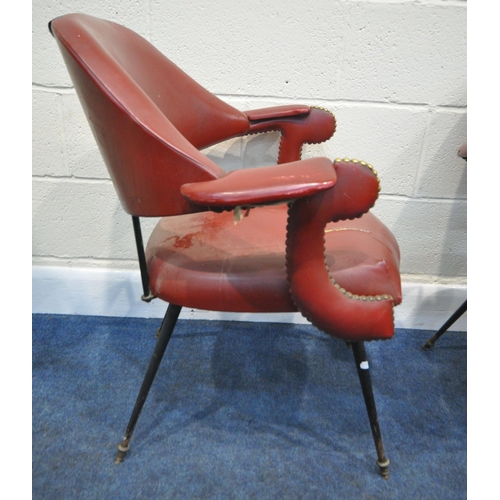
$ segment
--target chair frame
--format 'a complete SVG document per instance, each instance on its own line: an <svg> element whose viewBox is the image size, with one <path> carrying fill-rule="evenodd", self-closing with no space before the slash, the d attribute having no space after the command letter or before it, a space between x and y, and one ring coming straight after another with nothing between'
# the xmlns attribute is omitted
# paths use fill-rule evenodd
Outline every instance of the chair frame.
<svg viewBox="0 0 500 500"><path fill-rule="evenodd" d="M154 297L148 276L155 271L148 269L139 216L161 216L190 214L203 210L223 211L230 210L240 211L261 204L285 203L289 205L286 247L286 265L292 303L300 310L301 290L294 278L303 286L304 272L289 275L298 268L303 272L302 258L309 259L308 255L298 257L289 250L296 242L313 237L317 244L324 236L324 223L360 217L373 206L380 188L376 171L368 163L339 158L334 162L321 158L298 161L303 143L321 143L333 135L336 125L335 117L329 110L312 106L285 106L240 112L231 108L191 80L189 84L197 99L192 111L198 121L198 107L208 103L219 108L230 124L229 129L225 120L217 130L206 126L206 137L187 121L178 121L183 130L164 118L159 101L154 104L146 94L135 93L137 81L124 78L117 87L113 75L119 64L106 50L101 52L100 67L112 88L99 86L98 92L93 85L90 96L99 112L105 143L99 144L112 178L126 172L118 190L123 208L131 215L143 289L142 300L149 303ZM326 307L327 319L320 315L319 324L308 317L311 322L321 330L343 339L352 350L377 453L377 464L382 477L389 478L389 463L383 445L364 341L368 339L389 338L394 334L393 315L394 298L386 293L361 297L345 290L330 277L325 261L315 257L314 263L321 265L331 293L340 300L352 301L337 308ZM277 130L282 132L277 165L267 168L276 179L288 179L288 183L275 185L270 194L258 183L270 181L249 172L232 175L230 183L237 179L238 187L227 197L227 178L221 168L200 153L200 149L229 138ZM161 325L156 334L157 340L123 438L118 447L114 463L121 464L130 448L130 441L183 307L165 299L169 304ZM136 192L135 177L146 143L150 154L164 162L182 167L182 176L176 179L174 200L167 200L159 186L169 178L163 169L159 178L152 177ZM127 102L130 95L139 96L135 109L149 125L145 127L113 100L101 100L101 91L104 87L112 94L113 87L119 88ZM75 57L67 51L63 54L77 77L87 82L93 79L75 61ZM93 45L80 39L70 21L71 28L65 33L87 54ZM132 148L116 149L116 137L133 134L134 140L126 144ZM344 333L334 315L340 310L342 318L349 313L348 333ZM371 332L372 317L383 313L383 329ZM311 181L305 185L295 181L305 163ZM158 127L173 143L159 141L157 136L151 135L149 126ZM324 312L324 295L314 300L308 314L314 317L311 308ZM348 194L340 190L334 199L332 187L354 185L357 191ZM179 77L182 72L164 57L161 66ZM142 61L158 61L160 56L157 50L151 60L139 58L129 69L135 72ZM134 40L144 51L146 42L135 34ZM313 233L301 232L314 219ZM358 299L366 314L357 316ZM79 17L89 20L90 16L69 14L71 18ZM112 47L128 47L121 41ZM170 297L156 289L158 296ZM51 21L48 28L54 34ZM341 179L335 185L337 173ZM111 157L105 147L112 149ZM309 281L309 270L304 280ZM94 19L100 25L105 21Z"/></svg>
<svg viewBox="0 0 500 500"><path fill-rule="evenodd" d="M114 464L121 464L130 448L130 441L164 355L183 306L169 304L161 325L156 332L155 337L157 341L141 386L124 435L121 441L118 445ZM347 346L352 348L357 371L361 386L366 409L377 454L377 464L380 473L384 479L388 479L390 462L386 455L382 438L369 367L365 346L363 341L357 342L348 342ZM141 226L139 217L132 216L133 227L143 290L141 299L146 302L150 302L156 297L151 293L149 285L149 276L147 268Z"/></svg>
<svg viewBox="0 0 500 500"><path fill-rule="evenodd" d="M169 304L161 325L156 335L157 339L148 367L141 386L124 435L118 446L114 464L121 464L130 448L131 438L147 398L179 317L182 307L174 304ZM383 443L372 385L368 359L363 341L347 343L352 349L356 367L361 386L373 438L377 454L377 464L381 476L385 479L389 479L389 468L390 462L386 455Z"/></svg>
<svg viewBox="0 0 500 500"><path fill-rule="evenodd" d="M124 435L122 440L117 447L117 451L114 464L121 464L130 448L130 441L164 355L183 306L169 304L161 325L156 332L155 337L157 341L141 386ZM383 478L388 480L390 462L385 453L378 417L369 367L364 341L347 343L348 347L352 348L355 363L370 424L372 434L377 454L377 465ZM149 303L156 297L151 294L140 221L139 217L132 216L134 234L135 238L143 290L142 300Z"/></svg>

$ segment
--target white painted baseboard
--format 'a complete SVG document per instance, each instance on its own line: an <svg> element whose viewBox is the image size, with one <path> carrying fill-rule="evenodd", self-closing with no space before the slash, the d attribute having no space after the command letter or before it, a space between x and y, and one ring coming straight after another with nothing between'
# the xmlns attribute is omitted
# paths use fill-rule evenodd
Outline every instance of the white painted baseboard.
<svg viewBox="0 0 500 500"><path fill-rule="evenodd" d="M166 309L166 303L156 299L149 303L143 302L140 298L142 291L140 276L138 271L57 267L47 266L32 266L32 313L40 313L162 318ZM428 330L437 330L467 297L467 286L403 283L403 303L395 309L396 328L410 328ZM299 313L258 314L228 313L211 312L189 309L184 309L181 314L181 318L199 319L215 319L249 321L262 321L292 323L308 323ZM466 313L449 329L452 331L467 331Z"/></svg>

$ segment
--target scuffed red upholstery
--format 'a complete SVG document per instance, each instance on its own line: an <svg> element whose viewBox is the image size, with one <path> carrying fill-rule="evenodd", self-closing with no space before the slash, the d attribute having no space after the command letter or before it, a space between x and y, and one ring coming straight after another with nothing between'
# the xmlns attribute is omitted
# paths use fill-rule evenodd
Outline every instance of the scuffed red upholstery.
<svg viewBox="0 0 500 500"><path fill-rule="evenodd" d="M327 222L358 218L372 207L378 196L379 185L377 177L367 166L356 163L339 161L335 163L338 181L332 189L298 200L290 208L286 250L287 256L287 273L293 299L300 311L316 326L327 333L350 341L389 338L394 334L393 303L401 301L401 292L397 286L399 262L395 260L395 241L388 236L374 240L385 244L387 251L386 256L378 261L370 273L365 269L364 276L360 277L352 269L344 270L346 277L339 282L335 275L335 266L340 263L333 252L333 269L324 261L325 243L324 230ZM351 233L351 247L346 249L349 254L361 251L369 255L374 251L373 232L377 230L377 219L372 217L364 228L355 223L346 231ZM369 231L371 238L362 240L364 231ZM385 291L375 285L387 281ZM334 234L330 241L336 239L339 234ZM367 294L370 285L376 286ZM348 285L342 286L342 281Z"/></svg>
<svg viewBox="0 0 500 500"><path fill-rule="evenodd" d="M71 14L51 21L51 30L56 38L99 147L124 209L133 216L155 216L174 215L189 212L193 209L180 193L180 186L185 183L213 179L226 174L222 169L203 155L197 149L234 135L246 132L249 126L246 116L217 98L195 82L139 35L117 24L80 14Z"/></svg>
<svg viewBox="0 0 500 500"><path fill-rule="evenodd" d="M166 301L200 309L239 312L296 312L297 308L289 291L286 268L285 248L287 216L287 206L253 208L248 215L235 225L232 212L216 213L208 212L179 217L163 218L153 231L148 244L147 253L153 293ZM401 291L398 279L399 260L396 251L397 245L392 235L371 213L359 219L326 225L326 260L332 276L342 286L359 295L391 294L398 304L401 300ZM310 300L319 299L322 289L314 289Z"/></svg>
<svg viewBox="0 0 500 500"><path fill-rule="evenodd" d="M336 120L330 111L302 105L290 105L240 112L205 90L140 36L121 26L85 15L73 14L57 18L50 24L124 209L133 216L162 216L150 239L146 250L151 290L158 297L175 305L222 311L259 312L300 312L323 331L346 340L388 339L394 332L392 310L401 300L398 245L389 230L369 211L378 195L378 180L368 165L353 161L331 161L325 158L300 160L303 144L327 141L335 132ZM277 130L282 134L277 165L228 174L198 150L229 138ZM230 210L251 207L241 220Z"/></svg>

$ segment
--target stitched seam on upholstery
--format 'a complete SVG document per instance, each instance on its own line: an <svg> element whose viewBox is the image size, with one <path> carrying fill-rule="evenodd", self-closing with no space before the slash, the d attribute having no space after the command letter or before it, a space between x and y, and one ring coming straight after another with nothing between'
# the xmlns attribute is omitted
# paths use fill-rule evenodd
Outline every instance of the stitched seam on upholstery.
<svg viewBox="0 0 500 500"><path fill-rule="evenodd" d="M282 147L283 139L284 135L282 131L280 129L280 140L278 150L278 156L277 161L280 162ZM299 155L299 161L301 158L301 152Z"/></svg>

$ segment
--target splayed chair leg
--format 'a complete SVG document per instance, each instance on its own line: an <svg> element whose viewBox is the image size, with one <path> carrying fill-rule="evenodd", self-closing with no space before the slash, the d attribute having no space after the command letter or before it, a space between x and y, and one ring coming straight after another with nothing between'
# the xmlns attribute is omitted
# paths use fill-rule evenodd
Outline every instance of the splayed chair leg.
<svg viewBox="0 0 500 500"><path fill-rule="evenodd" d="M462 304L450 317L434 335L426 341L426 342L423 346L423 350L428 350L434 347L436 341L467 311L467 299Z"/></svg>
<svg viewBox="0 0 500 500"><path fill-rule="evenodd" d="M141 387L133 410L124 436L122 441L118 446L118 450L115 460L115 464L121 463L129 449L129 443L133 432L155 377L157 371L171 336L181 310L180 306L170 304L168 308L160 329L159 335L145 376Z"/></svg>
<svg viewBox="0 0 500 500"><path fill-rule="evenodd" d="M154 337L156 339L158 339L162 330L162 328L166 320L167 315L165 315L160 326L156 331Z"/></svg>
<svg viewBox="0 0 500 500"><path fill-rule="evenodd" d="M378 458L377 462L380 472L384 479L389 479L389 461L386 456L383 445L372 386L368 362L365 349L363 342L353 342L352 345L353 352L365 402L366 407L375 444Z"/></svg>

